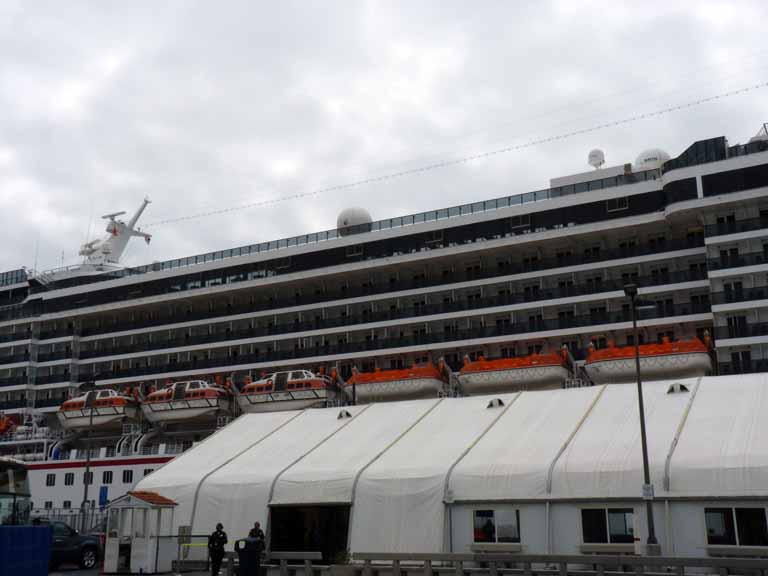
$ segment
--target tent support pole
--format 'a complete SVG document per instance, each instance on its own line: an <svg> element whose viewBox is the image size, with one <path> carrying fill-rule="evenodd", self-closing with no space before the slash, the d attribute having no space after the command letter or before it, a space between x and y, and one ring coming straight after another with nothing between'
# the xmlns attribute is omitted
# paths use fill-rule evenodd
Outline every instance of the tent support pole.
<svg viewBox="0 0 768 576"><path fill-rule="evenodd" d="M551 554L551 537L550 514L551 513L550 506L550 502L548 499L545 504L545 526L546 536L545 540L546 544L546 549L545 547L546 554Z"/></svg>

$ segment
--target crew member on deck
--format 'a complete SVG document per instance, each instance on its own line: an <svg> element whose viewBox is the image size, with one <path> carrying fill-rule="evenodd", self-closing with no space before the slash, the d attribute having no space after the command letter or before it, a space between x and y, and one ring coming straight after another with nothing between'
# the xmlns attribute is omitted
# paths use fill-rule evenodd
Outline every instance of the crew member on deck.
<svg viewBox="0 0 768 576"><path fill-rule="evenodd" d="M228 541L227 535L223 530L223 525L217 522L216 529L209 537L208 545L211 562L211 576L218 576L224 554L224 547Z"/></svg>

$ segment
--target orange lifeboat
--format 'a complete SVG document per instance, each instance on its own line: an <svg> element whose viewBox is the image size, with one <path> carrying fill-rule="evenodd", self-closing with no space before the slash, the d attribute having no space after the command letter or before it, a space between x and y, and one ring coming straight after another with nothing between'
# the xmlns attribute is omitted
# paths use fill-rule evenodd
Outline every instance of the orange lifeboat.
<svg viewBox="0 0 768 576"><path fill-rule="evenodd" d="M16 427L16 424L13 419L1 413L0 414L0 437L13 432Z"/></svg>
<svg viewBox="0 0 768 576"><path fill-rule="evenodd" d="M639 348L641 377L647 380L660 380L703 376L712 368L708 346L697 338L688 341L670 342L666 336L661 344L641 344ZM634 346L617 347L609 346L608 348L597 350L591 347L584 367L594 383L631 382L636 380L635 350Z"/></svg>
<svg viewBox="0 0 768 576"><path fill-rule="evenodd" d="M152 423L184 421L214 418L220 415L231 415L232 409L230 391L223 387L210 384L204 381L195 380L190 381L170 383L163 389L152 391L144 400L141 406L145 417Z"/></svg>
<svg viewBox="0 0 768 576"><path fill-rule="evenodd" d="M373 372L362 373L353 367L353 374L345 385L345 393L351 398L354 386L357 402L367 402L437 397L447 379L433 363L423 365L418 365L405 369L382 370L378 369Z"/></svg>
<svg viewBox="0 0 768 576"><path fill-rule="evenodd" d="M457 376L464 392L468 395L528 389L544 389L561 387L569 375L567 364L567 351L563 351L557 353L537 354L514 358L504 358L488 360L481 357L476 361L471 361L466 356L464 365Z"/></svg>
<svg viewBox="0 0 768 576"><path fill-rule="evenodd" d="M112 389L89 391L89 392L70 399L61 404L57 412L58 418L63 428L68 429L77 429L88 428L91 424L91 416L93 427L101 427L116 426L122 424L125 419L135 419L138 415L138 402L129 395L123 395ZM92 408L86 407L92 402Z"/></svg>
<svg viewBox="0 0 768 576"><path fill-rule="evenodd" d="M263 375L259 380L252 382L247 381L237 397L238 404L243 412L269 412L289 410L298 410L323 404L328 396L328 390L332 385L331 379L323 374L315 374L306 370L292 370Z"/></svg>

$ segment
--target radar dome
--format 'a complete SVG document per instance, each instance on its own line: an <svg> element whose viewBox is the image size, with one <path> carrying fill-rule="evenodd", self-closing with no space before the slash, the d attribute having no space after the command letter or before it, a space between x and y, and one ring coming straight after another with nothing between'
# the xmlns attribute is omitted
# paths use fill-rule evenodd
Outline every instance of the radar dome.
<svg viewBox="0 0 768 576"><path fill-rule="evenodd" d="M670 159L669 154L660 149L655 148L653 149L646 150L639 154L634 165L635 170L648 170L661 168L664 163Z"/></svg>
<svg viewBox="0 0 768 576"><path fill-rule="evenodd" d="M596 169L599 169L605 162L605 156L603 151L599 149L594 149L588 153L588 163Z"/></svg>
<svg viewBox="0 0 768 576"><path fill-rule="evenodd" d="M353 207L342 210L337 217L337 227L342 235L370 230L372 219L369 213L366 209L359 207Z"/></svg>

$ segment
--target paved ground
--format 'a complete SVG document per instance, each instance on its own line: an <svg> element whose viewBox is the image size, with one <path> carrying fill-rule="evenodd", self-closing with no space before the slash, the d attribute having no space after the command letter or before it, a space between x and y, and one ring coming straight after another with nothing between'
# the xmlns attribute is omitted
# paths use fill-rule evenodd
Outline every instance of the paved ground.
<svg viewBox="0 0 768 576"><path fill-rule="evenodd" d="M96 568L88 570L80 570L76 565L72 564L64 564L55 571L49 573L49 576L98 576L98 569Z"/></svg>

